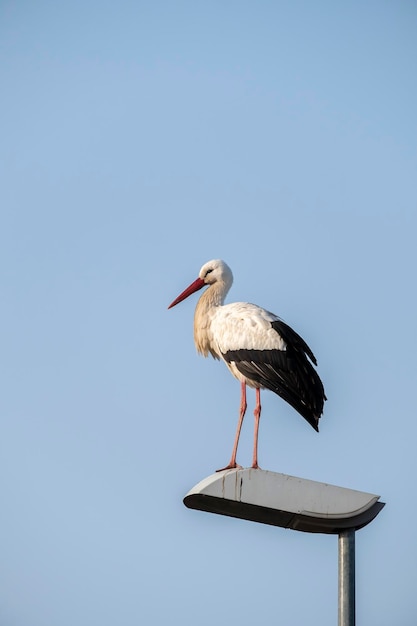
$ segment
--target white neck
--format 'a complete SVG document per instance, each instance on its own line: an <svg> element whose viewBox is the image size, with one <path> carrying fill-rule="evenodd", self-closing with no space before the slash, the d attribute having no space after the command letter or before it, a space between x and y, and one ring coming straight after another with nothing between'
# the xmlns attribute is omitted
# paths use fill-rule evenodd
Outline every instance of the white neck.
<svg viewBox="0 0 417 626"><path fill-rule="evenodd" d="M201 296L196 306L194 318L194 339L197 351L205 356L209 353L216 359L220 356L214 343L210 328L213 314L216 308L222 306L230 286L224 282L220 281L209 286Z"/></svg>

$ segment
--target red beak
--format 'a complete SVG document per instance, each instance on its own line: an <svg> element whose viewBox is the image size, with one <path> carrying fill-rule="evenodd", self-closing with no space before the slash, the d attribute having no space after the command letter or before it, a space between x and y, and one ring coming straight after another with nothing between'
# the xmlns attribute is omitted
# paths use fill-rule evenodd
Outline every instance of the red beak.
<svg viewBox="0 0 417 626"><path fill-rule="evenodd" d="M202 279L198 278L188 287L169 305L168 309L173 307L185 299L193 293L199 290L206 285Z"/></svg>

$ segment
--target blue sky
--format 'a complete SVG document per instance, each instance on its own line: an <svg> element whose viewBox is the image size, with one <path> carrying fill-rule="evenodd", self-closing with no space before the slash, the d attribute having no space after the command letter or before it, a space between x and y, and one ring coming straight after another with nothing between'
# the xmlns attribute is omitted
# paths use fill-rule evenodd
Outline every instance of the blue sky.
<svg viewBox="0 0 417 626"><path fill-rule="evenodd" d="M190 488L229 460L239 405L239 386L222 364L196 356L191 322L197 295L168 312L167 305L196 277L204 261L224 257L236 276L228 301L252 301L280 315L303 336L315 352L328 397L319 435L281 399L265 391L260 431L261 468L380 494L387 506L371 525L357 533L357 620L370 626L414 625L417 618L415 520L416 361L417 97L417 8L415 2L118 2L4 2L0 3L1 159L0 263L2 295L0 486L2 503L0 578L0 624L6 626L137 625L238 623L244 626L271 620L291 626L306 623L335 624L337 617L337 538L298 533L187 510L181 500ZM237 461L251 464L252 417L248 411Z"/></svg>

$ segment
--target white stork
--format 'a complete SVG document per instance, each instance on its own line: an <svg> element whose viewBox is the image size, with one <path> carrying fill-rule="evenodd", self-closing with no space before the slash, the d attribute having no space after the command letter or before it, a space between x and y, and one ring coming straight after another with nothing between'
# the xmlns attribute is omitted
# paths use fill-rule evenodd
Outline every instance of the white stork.
<svg viewBox="0 0 417 626"><path fill-rule="evenodd" d="M247 406L246 395L246 385L256 389L255 425L252 468L258 468L258 433L261 410L260 389L268 389L279 395L301 414L316 431L326 398L322 382L312 364L317 365L314 354L303 339L276 315L256 305L244 302L223 304L233 281L232 271L223 260L212 260L203 265L197 279L170 304L171 308L205 286L209 286L197 302L194 319L194 340L198 352L207 357L209 353L216 359L223 360L231 372L241 383L241 400L238 424L231 459L224 469L237 468L236 457L240 433Z"/></svg>

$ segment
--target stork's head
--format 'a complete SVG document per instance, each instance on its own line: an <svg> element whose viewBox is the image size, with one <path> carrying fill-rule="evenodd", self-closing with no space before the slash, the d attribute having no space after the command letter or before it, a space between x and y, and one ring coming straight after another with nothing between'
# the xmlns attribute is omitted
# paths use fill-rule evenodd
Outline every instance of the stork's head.
<svg viewBox="0 0 417 626"><path fill-rule="evenodd" d="M199 275L200 280L203 280L204 284L212 284L216 282L223 282L230 287L233 281L233 277L232 272L229 266L222 260L216 259L217 260L212 260L204 264L201 269Z"/></svg>
<svg viewBox="0 0 417 626"><path fill-rule="evenodd" d="M208 261L203 265L199 273L199 277L192 283L170 304L168 308L171 308L188 297L193 293L199 290L206 285L213 285L215 282L221 284L223 293L227 293L233 281L232 271L226 263L219 259Z"/></svg>

